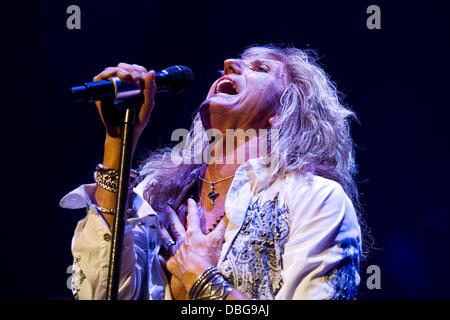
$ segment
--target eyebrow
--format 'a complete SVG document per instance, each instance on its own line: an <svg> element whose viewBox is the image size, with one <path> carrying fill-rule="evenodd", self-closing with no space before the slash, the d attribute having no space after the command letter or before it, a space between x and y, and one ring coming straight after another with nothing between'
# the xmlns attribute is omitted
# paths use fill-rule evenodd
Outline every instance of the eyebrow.
<svg viewBox="0 0 450 320"><path fill-rule="evenodd" d="M253 65L253 63L258 64L268 64L266 65L270 66L270 62L269 64L268 60L260 59L255 59L250 61Z"/></svg>
<svg viewBox="0 0 450 320"><path fill-rule="evenodd" d="M253 59L255 60L250 60L251 65L266 65L268 68L270 72L274 70L274 65L269 62L268 60L262 59Z"/></svg>

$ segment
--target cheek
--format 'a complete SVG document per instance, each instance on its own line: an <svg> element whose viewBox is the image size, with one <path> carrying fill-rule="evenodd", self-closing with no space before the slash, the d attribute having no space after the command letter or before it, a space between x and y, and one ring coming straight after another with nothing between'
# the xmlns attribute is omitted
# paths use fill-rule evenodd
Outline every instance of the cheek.
<svg viewBox="0 0 450 320"><path fill-rule="evenodd" d="M255 97L258 102L259 105L261 110L273 109L277 101L279 95L278 93L278 89L276 85L272 83L267 84L263 86L263 85L259 86L256 91L255 93Z"/></svg>

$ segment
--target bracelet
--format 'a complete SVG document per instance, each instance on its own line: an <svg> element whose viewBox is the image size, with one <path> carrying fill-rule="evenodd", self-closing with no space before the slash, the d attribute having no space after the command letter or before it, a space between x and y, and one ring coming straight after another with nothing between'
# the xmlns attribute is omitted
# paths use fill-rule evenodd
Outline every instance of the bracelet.
<svg viewBox="0 0 450 320"><path fill-rule="evenodd" d="M224 300L228 294L233 291L233 286L229 284L221 273L216 273L211 279L204 287L200 290L194 300Z"/></svg>
<svg viewBox="0 0 450 320"><path fill-rule="evenodd" d="M117 193L118 189L119 171L117 170L105 168L103 165L99 164L96 166L96 170L94 173L94 179L98 186L108 191L112 192Z"/></svg>
<svg viewBox="0 0 450 320"><path fill-rule="evenodd" d="M119 170L107 168L102 165L103 164L98 164L94 173L94 179L98 186L108 191L116 193L118 192L119 176ZM137 177L139 176L139 172L135 170L131 169L130 172L130 178L129 189L133 188Z"/></svg>
<svg viewBox="0 0 450 320"><path fill-rule="evenodd" d="M111 169L104 166L104 165L100 163L96 165L96 169L97 171L106 172L113 172L117 174L118 176L119 170L115 169ZM140 172L136 170L132 169L130 169L130 176L132 179L136 179L139 176Z"/></svg>
<svg viewBox="0 0 450 320"><path fill-rule="evenodd" d="M114 215L115 213L115 209L109 209L102 207L98 206L95 204L92 205L95 210L100 213L106 214L110 214Z"/></svg>
<svg viewBox="0 0 450 320"><path fill-rule="evenodd" d="M100 163L96 165L96 169L97 171L106 172L111 172L111 171L119 173L118 172L118 170L105 167L103 164Z"/></svg>
<svg viewBox="0 0 450 320"><path fill-rule="evenodd" d="M198 294L208 282L211 278L219 272L217 268L213 266L205 270L196 280L192 286L189 292L189 297L191 300L195 300Z"/></svg>
<svg viewBox="0 0 450 320"><path fill-rule="evenodd" d="M233 286L227 282L222 274L218 271L217 267L210 267L201 275L197 279L194 283L189 292L189 298L192 300L221 300L225 299L227 295L233 291Z"/></svg>

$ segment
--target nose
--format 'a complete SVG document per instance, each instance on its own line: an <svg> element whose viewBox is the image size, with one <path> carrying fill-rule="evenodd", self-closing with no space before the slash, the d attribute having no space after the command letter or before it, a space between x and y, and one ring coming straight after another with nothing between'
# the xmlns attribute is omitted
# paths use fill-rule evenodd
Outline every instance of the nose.
<svg viewBox="0 0 450 320"><path fill-rule="evenodd" d="M241 61L238 59L228 59L224 61L224 74L231 74L229 73L241 74L242 70L242 61Z"/></svg>

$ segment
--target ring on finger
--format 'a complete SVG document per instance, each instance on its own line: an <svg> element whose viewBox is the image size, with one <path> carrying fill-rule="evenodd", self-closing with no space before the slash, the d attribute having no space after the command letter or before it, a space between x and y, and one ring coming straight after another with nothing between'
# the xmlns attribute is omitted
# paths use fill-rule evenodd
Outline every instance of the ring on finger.
<svg viewBox="0 0 450 320"><path fill-rule="evenodd" d="M165 250L168 251L170 247L176 244L176 242L172 239L170 239L166 241L164 245Z"/></svg>

